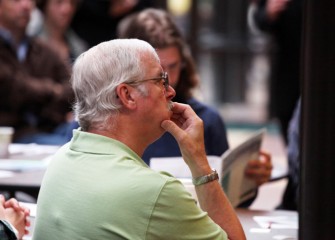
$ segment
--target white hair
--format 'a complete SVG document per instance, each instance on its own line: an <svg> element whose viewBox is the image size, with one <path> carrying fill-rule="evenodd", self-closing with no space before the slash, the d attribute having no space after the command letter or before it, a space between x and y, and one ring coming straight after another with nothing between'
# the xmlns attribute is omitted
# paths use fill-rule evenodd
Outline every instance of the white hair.
<svg viewBox="0 0 335 240"><path fill-rule="evenodd" d="M116 87L120 84L125 82L143 78L146 74L146 70L143 63L145 55L151 54L153 59L159 62L159 58L153 47L145 41L134 39L117 39L101 43L85 52L78 57L74 63L71 81L76 100L74 107L76 118L83 130L87 130L92 125L103 127L107 127L107 119L113 114L117 114L121 106L117 98L116 91Z"/></svg>

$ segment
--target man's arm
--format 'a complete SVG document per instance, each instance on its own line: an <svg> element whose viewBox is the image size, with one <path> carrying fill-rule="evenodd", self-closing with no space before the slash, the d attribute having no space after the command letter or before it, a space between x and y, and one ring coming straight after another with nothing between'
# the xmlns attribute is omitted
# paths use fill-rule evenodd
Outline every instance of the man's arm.
<svg viewBox="0 0 335 240"><path fill-rule="evenodd" d="M184 104L174 103L174 107L172 108L173 114L170 120L166 120L162 122L162 127L173 135L178 143L184 160L190 169L193 178L195 178L210 174L212 171L208 162L205 150L204 141L204 137L203 122L195 113L190 106ZM229 239L246 239L243 229L235 212L229 201L225 195L218 181L213 181L199 185L195 187L199 203L202 209L207 212L214 222L216 223L227 232Z"/></svg>

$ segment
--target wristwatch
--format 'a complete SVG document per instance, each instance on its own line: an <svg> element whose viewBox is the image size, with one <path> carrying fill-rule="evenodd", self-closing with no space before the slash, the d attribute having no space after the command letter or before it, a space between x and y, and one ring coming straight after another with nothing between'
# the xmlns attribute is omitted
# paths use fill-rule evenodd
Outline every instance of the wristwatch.
<svg viewBox="0 0 335 240"><path fill-rule="evenodd" d="M220 179L219 178L219 176L216 170L214 169L212 169L212 172L210 174L195 178L192 178L192 181L195 186L201 185L212 181Z"/></svg>

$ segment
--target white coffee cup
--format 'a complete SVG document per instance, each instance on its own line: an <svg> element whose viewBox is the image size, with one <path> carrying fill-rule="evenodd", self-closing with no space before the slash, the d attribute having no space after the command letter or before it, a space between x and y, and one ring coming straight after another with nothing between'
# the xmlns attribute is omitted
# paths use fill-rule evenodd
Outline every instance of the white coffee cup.
<svg viewBox="0 0 335 240"><path fill-rule="evenodd" d="M14 132L14 128L10 127L0 127L0 158L8 158L9 156L9 146L12 141L12 139Z"/></svg>

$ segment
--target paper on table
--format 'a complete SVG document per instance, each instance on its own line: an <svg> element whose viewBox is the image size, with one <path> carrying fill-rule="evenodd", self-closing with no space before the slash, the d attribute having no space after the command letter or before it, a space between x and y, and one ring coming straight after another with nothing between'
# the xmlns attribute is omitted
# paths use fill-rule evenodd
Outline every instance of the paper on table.
<svg viewBox="0 0 335 240"><path fill-rule="evenodd" d="M277 229L298 229L298 217L296 216L254 216L253 218L262 228Z"/></svg>
<svg viewBox="0 0 335 240"><path fill-rule="evenodd" d="M20 172L32 170L37 170L46 169L48 164L49 164L50 158L51 157L48 157L42 160L37 160L17 159L0 159L0 170L3 170L16 172Z"/></svg>
<svg viewBox="0 0 335 240"><path fill-rule="evenodd" d="M61 146L48 145L28 144L11 144L9 148L10 155L7 159L14 160L31 160L35 161L39 160L43 160L48 157L54 154L60 147Z"/></svg>
<svg viewBox="0 0 335 240"><path fill-rule="evenodd" d="M15 174L13 172L4 170L0 170L0 178L4 178L13 176Z"/></svg>

